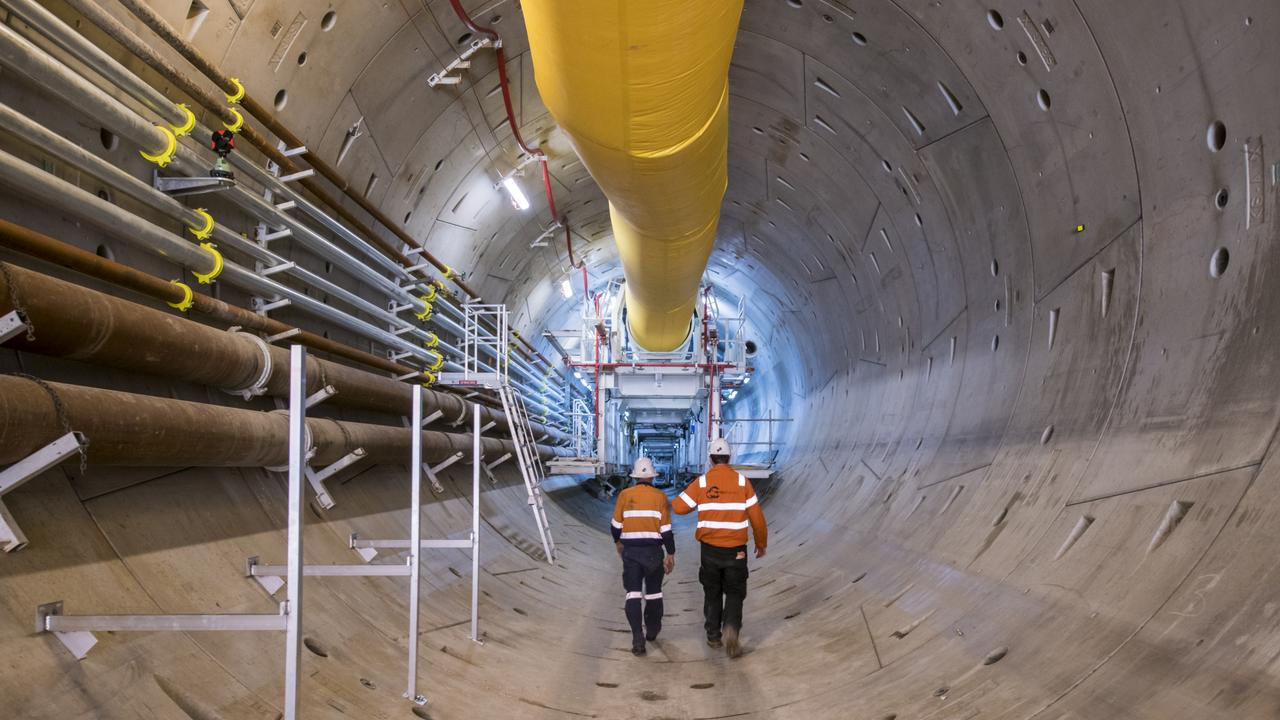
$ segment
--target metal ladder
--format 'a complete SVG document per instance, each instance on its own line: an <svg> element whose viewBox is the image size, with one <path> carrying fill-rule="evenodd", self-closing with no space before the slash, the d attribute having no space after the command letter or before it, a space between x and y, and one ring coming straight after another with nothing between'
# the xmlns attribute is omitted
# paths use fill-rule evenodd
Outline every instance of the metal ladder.
<svg viewBox="0 0 1280 720"><path fill-rule="evenodd" d="M527 409L522 397L507 384L502 384L498 389L508 423L510 436L516 449L516 455L528 494L528 501L533 513L547 561L553 565L555 561L555 548L546 514L541 486L546 475L537 449L536 439L533 434Z"/></svg>

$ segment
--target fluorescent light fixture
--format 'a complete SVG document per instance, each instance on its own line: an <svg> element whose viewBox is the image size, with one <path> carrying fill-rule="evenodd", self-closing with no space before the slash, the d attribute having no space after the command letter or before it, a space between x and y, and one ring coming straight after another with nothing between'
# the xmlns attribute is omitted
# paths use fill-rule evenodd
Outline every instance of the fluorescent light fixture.
<svg viewBox="0 0 1280 720"><path fill-rule="evenodd" d="M514 207L518 210L526 210L530 208L530 203L523 191L515 181L513 177L509 176L502 180L502 184L510 196Z"/></svg>
<svg viewBox="0 0 1280 720"><path fill-rule="evenodd" d="M746 376L748 377L745 377L743 382L745 386L745 384L749 384L751 380L751 376Z"/></svg>
<svg viewBox="0 0 1280 720"><path fill-rule="evenodd" d="M575 378L581 379L582 375L581 371L575 371L574 374Z"/></svg>
<svg viewBox="0 0 1280 720"><path fill-rule="evenodd" d="M566 299L573 297L573 289L570 280L566 278L562 280L560 287L561 293Z"/></svg>

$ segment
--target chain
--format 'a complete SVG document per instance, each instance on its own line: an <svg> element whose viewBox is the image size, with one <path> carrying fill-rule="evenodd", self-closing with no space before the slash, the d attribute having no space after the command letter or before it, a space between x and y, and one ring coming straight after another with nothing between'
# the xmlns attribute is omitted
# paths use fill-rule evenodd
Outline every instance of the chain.
<svg viewBox="0 0 1280 720"><path fill-rule="evenodd" d="M8 291L10 302L14 310L27 329L27 342L34 342L35 338L34 325L30 322L24 306L22 304L15 284L9 271L8 264L0 262L0 273L3 277Z"/></svg>
<svg viewBox="0 0 1280 720"><path fill-rule="evenodd" d="M36 384L50 396L58 421L62 428L64 434L71 433L72 429L65 406L54 388L45 381L29 374L18 372L10 373L10 375L31 381ZM80 472L81 476L85 475L87 464L87 455L88 441L85 440L79 444L80 464Z"/></svg>

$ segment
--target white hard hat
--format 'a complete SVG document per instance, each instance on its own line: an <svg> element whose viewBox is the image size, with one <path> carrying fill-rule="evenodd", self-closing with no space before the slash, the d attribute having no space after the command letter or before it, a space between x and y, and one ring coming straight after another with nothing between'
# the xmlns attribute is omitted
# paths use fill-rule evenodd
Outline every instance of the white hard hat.
<svg viewBox="0 0 1280 720"><path fill-rule="evenodd" d="M647 457L641 457L636 460L632 471L629 475L633 478L642 479L651 479L657 476L652 460Z"/></svg>
<svg viewBox="0 0 1280 720"><path fill-rule="evenodd" d="M731 447L728 441L723 438L715 438L710 444L708 454L715 456L727 456L731 455Z"/></svg>

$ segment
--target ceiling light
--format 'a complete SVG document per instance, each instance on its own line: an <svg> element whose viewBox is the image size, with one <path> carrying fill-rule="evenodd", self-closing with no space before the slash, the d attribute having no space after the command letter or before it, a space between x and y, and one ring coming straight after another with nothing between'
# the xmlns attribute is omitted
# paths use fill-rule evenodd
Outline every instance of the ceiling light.
<svg viewBox="0 0 1280 720"><path fill-rule="evenodd" d="M520 210L526 210L530 208L530 203L527 197L517 183L515 182L514 177L509 176L502 180L502 184L510 196L515 209Z"/></svg>
<svg viewBox="0 0 1280 720"><path fill-rule="evenodd" d="M751 376L746 376L743 381L744 385L749 384L751 380Z"/></svg>
<svg viewBox="0 0 1280 720"><path fill-rule="evenodd" d="M562 280L560 287L561 293L566 299L573 297L573 289L570 280L566 278Z"/></svg>

